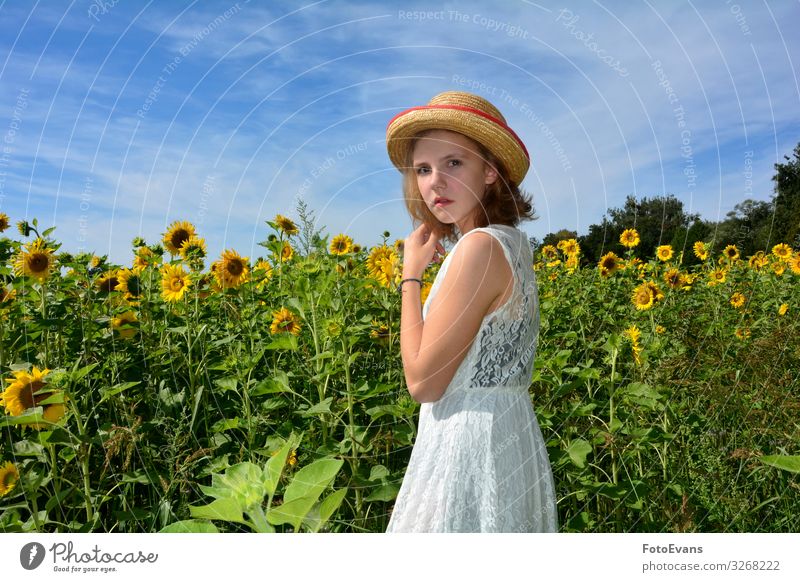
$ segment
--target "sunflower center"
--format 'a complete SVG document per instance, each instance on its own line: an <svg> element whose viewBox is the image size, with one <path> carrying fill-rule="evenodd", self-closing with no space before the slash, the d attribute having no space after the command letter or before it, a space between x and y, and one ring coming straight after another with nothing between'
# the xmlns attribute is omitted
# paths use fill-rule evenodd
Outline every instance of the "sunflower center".
<svg viewBox="0 0 800 582"><path fill-rule="evenodd" d="M176 277L172 279L171 284L171 289L176 292L182 290L184 286L184 282L182 278L178 277Z"/></svg>
<svg viewBox="0 0 800 582"><path fill-rule="evenodd" d="M101 286L101 290L106 292L110 292L114 291L119 282L116 277L110 277L102 282Z"/></svg>
<svg viewBox="0 0 800 582"><path fill-rule="evenodd" d="M48 395L36 395L44 385L43 381L37 380L29 383L20 390L19 395L19 401L26 410L35 407L40 400L44 399Z"/></svg>
<svg viewBox="0 0 800 582"><path fill-rule="evenodd" d="M176 248L180 249L184 242L190 238L190 234L187 230L179 229L172 235L171 240L172 245Z"/></svg>
<svg viewBox="0 0 800 582"><path fill-rule="evenodd" d="M141 292L141 282L139 277L131 276L127 281L127 289L130 294L134 296L139 296Z"/></svg>
<svg viewBox="0 0 800 582"><path fill-rule="evenodd" d="M8 471L3 474L3 479L2 483L3 487L7 490L16 483L16 476L13 471Z"/></svg>
<svg viewBox="0 0 800 582"><path fill-rule="evenodd" d="M238 277L243 273L244 267L241 261L235 260L230 260L227 265L227 269L226 269L231 276Z"/></svg>
<svg viewBox="0 0 800 582"><path fill-rule="evenodd" d="M46 271L49 265L49 261L47 255L40 253L35 253L30 256L28 263L30 270L35 273L40 273Z"/></svg>

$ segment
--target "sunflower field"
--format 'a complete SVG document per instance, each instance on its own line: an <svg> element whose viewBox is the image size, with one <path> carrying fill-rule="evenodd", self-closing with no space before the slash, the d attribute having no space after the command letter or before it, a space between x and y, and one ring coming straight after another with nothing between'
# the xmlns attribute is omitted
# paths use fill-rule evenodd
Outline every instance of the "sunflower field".
<svg viewBox="0 0 800 582"><path fill-rule="evenodd" d="M0 235L0 443L0 532L384 532L414 443L419 406L406 391L399 348L400 299L394 287L402 271L402 240L364 248L343 233L324 240L302 206L299 224L280 214L267 224L264 256L253 260L229 248L213 261L193 224L178 220L155 243L135 238L129 265L108 264L106 257L62 252L52 228L39 232L37 221L17 223L18 240ZM560 531L603 532L787 532L800 530L800 253L785 243L746 258L733 246L699 242L687 251L660 246L655 257L637 257L638 233L631 227L597 264L585 264L575 239L536 249L535 262L542 319L531 396L548 448L557 487ZM435 264L424 273L423 302L438 269ZM686 269L683 252L692 252L702 263ZM0 212L0 233L11 228L11 219Z"/></svg>

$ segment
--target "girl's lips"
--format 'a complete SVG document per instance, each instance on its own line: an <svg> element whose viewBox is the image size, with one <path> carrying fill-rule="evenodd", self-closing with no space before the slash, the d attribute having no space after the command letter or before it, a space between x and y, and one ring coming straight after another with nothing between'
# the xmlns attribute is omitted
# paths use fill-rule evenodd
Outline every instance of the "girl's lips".
<svg viewBox="0 0 800 582"><path fill-rule="evenodd" d="M450 200L442 200L440 201L435 203L435 206L439 207L440 206L445 206L453 202Z"/></svg>

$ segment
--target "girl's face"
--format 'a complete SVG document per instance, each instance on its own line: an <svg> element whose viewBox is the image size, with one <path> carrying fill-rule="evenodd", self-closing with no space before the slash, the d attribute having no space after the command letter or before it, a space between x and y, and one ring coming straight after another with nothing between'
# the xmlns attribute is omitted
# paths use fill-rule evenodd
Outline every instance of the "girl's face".
<svg viewBox="0 0 800 582"><path fill-rule="evenodd" d="M487 185L496 181L498 177L497 171L485 162L481 155L477 144L471 139L461 134L446 130L431 130L418 139L412 153L413 166L412 170L416 176L417 185L425 203L437 219L446 224L456 223L462 235L473 228L473 217L477 208L482 202Z"/></svg>

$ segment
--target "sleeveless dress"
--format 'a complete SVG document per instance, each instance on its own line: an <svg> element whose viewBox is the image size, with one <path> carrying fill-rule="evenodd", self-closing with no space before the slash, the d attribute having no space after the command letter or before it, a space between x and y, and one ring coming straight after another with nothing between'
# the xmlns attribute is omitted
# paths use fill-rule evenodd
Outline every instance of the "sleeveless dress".
<svg viewBox="0 0 800 582"><path fill-rule="evenodd" d="M554 532L558 529L554 481L545 443L536 418L529 393L539 330L538 293L530 245L526 234L517 228L505 225L492 225L482 228L475 228L460 238L442 263L423 307L423 320L447 270L449 262L461 240L473 232L486 232L500 241L514 277L514 293L505 303L485 317L470 348L442 397L434 402L421 404L417 434L408 466L392 512L386 532Z"/></svg>

